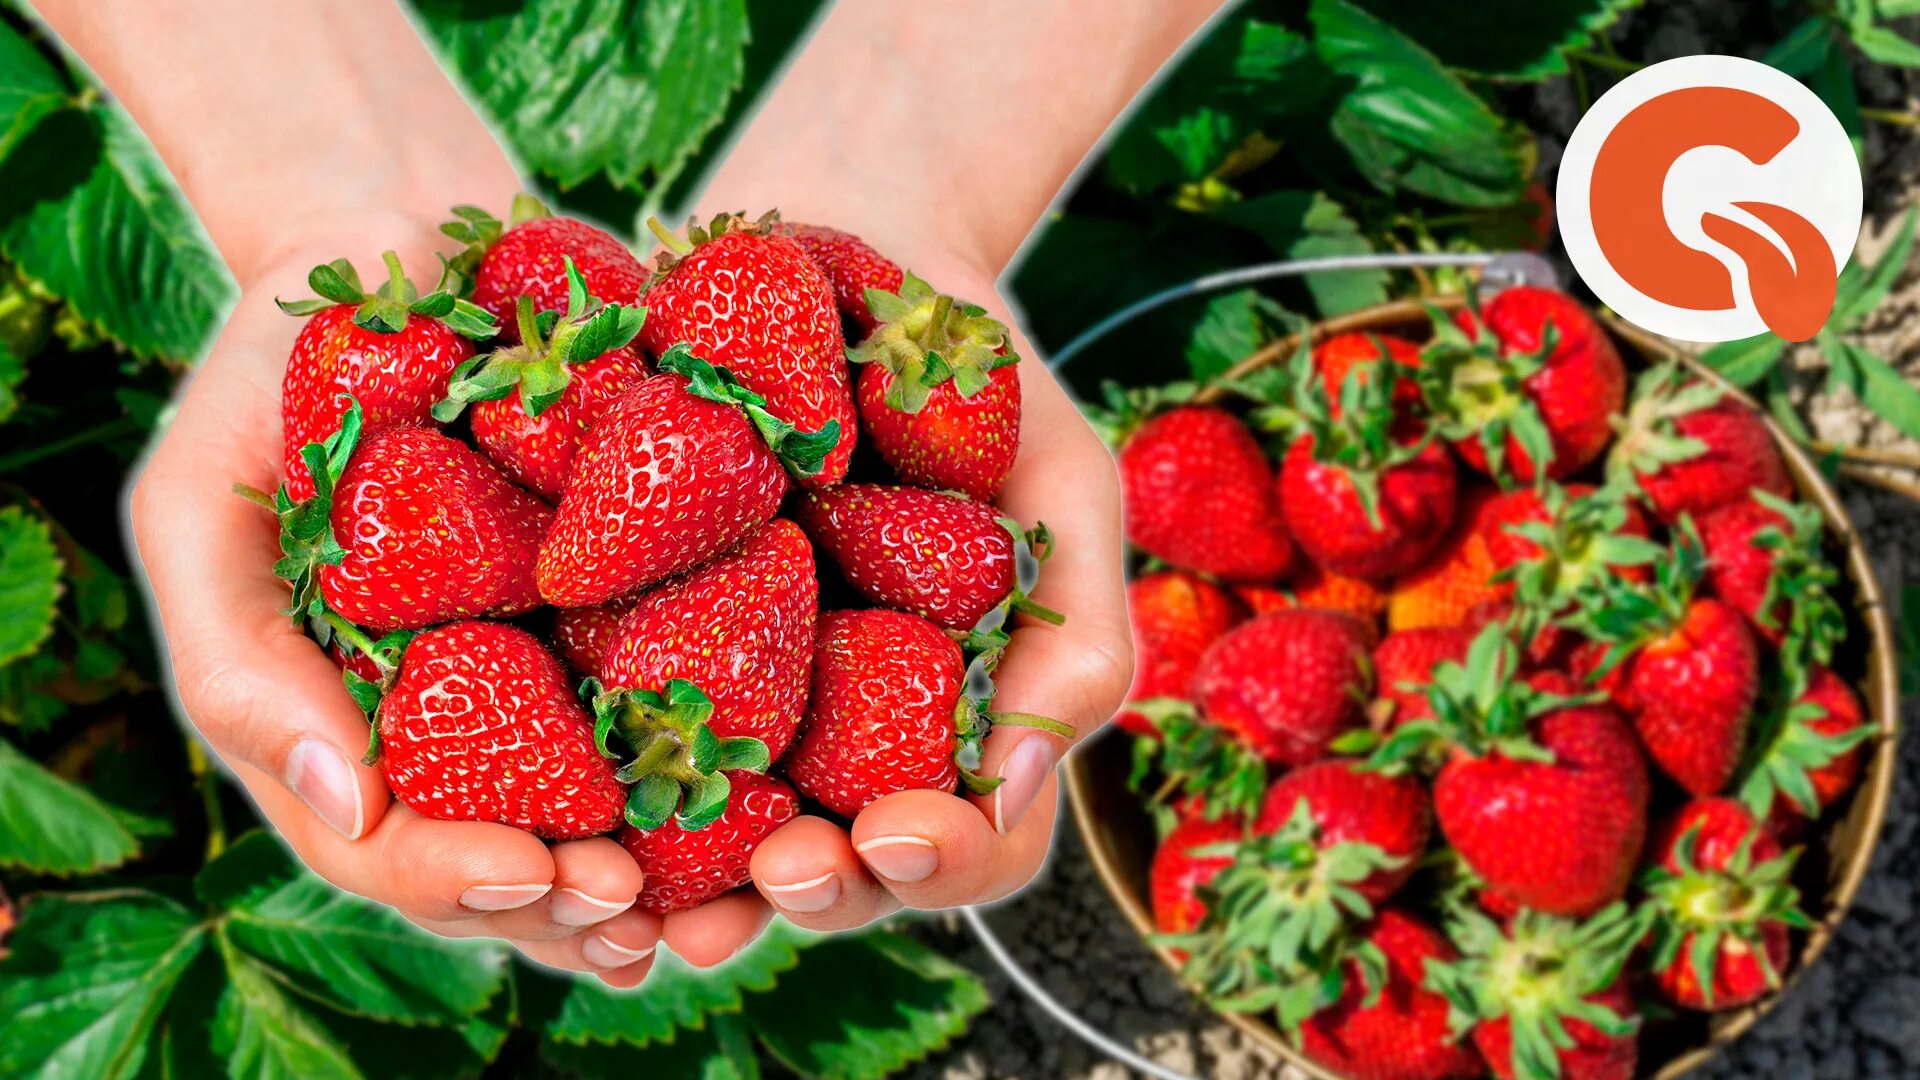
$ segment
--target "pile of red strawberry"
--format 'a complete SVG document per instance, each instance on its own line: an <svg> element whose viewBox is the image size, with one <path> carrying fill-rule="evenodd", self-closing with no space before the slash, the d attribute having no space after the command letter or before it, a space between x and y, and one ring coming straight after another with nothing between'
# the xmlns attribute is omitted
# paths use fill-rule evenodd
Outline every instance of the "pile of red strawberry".
<svg viewBox="0 0 1920 1080"><path fill-rule="evenodd" d="M1135 783L1155 803L1163 828L1150 879L1154 916L1189 979L1223 1009L1269 1012L1304 1054L1346 1076L1392 1080L1482 1076L1626 1078L1636 1069L1641 1004L1716 1011L1749 1004L1780 985L1801 915L1787 847L1856 782L1870 729L1854 690L1828 667L1846 626L1817 508L1797 503L1783 459L1758 415L1669 363L1643 373L1632 389L1617 349L1591 314L1560 293L1518 286L1436 322L1425 345L1383 334L1341 334L1226 389L1252 401L1236 411L1189 401L1191 388L1114 395L1129 538L1149 562L1129 589L1139 669L1121 724L1138 734Z"/></svg>
<svg viewBox="0 0 1920 1080"><path fill-rule="evenodd" d="M283 387L287 482L274 497L294 617L332 647L373 726L370 754L403 804L428 817L505 823L554 841L618 832L646 874L640 907L657 913L690 907L745 883L752 849L809 801L847 818L881 796L906 789L992 790L973 770L988 726L992 668L1007 641L1011 611L1059 621L1025 595L1049 541L993 508L1019 447L1020 387L1006 326L926 285L845 232L725 215L681 238L654 226L664 245L649 268L611 235L520 199L510 225L464 206L444 231L465 245L433 292L421 296L390 255L388 282L369 294L344 261L316 268L308 281L321 298L282 306L304 319ZM815 546L839 572L824 612Z"/></svg>

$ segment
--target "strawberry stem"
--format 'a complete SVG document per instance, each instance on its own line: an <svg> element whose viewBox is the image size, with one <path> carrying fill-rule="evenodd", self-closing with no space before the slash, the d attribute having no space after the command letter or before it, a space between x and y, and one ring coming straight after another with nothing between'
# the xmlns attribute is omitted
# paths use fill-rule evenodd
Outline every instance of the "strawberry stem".
<svg viewBox="0 0 1920 1080"><path fill-rule="evenodd" d="M363 630L330 608L321 613L320 618L332 628L334 634L351 646L354 650L370 659L386 674L393 670L393 666L382 659L375 643Z"/></svg>
<svg viewBox="0 0 1920 1080"><path fill-rule="evenodd" d="M1065 615L1035 601L1029 595L1017 594L1012 600L1011 605L1013 609L1055 626L1063 625L1066 620Z"/></svg>
<svg viewBox="0 0 1920 1080"><path fill-rule="evenodd" d="M520 295L516 301L516 323L523 342L530 354L537 356L544 352L544 342L540 332L533 298L528 295Z"/></svg>
<svg viewBox="0 0 1920 1080"><path fill-rule="evenodd" d="M278 509L273 498L265 492L246 484L237 482L231 486L234 493L263 508L278 513Z"/></svg>

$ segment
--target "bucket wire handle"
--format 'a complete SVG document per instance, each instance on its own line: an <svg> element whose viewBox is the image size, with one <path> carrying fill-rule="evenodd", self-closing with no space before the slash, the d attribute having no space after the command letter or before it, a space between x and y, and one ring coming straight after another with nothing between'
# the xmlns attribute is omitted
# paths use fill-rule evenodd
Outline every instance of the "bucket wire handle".
<svg viewBox="0 0 1920 1080"><path fill-rule="evenodd" d="M1523 283L1557 288L1557 278L1550 262L1531 252L1498 253L1403 253L1338 256L1268 262L1206 275L1143 297L1091 326L1048 357L1048 367L1055 370L1112 330L1166 304L1218 289L1324 271L1426 267L1481 267L1488 292ZM1088 1022L1058 1000L1012 956L981 914L980 906L961 908L960 914L979 943L1021 993L1082 1041L1136 1072L1160 1080L1199 1080L1150 1060Z"/></svg>

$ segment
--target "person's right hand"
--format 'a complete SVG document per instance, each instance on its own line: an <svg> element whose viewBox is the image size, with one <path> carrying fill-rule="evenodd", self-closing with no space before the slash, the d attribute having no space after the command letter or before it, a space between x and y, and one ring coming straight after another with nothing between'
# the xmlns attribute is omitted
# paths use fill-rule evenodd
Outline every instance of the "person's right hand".
<svg viewBox="0 0 1920 1080"><path fill-rule="evenodd" d="M349 696L334 662L284 613L290 593L270 569L279 553L274 515L232 492L236 481L270 492L281 482L280 384L301 321L280 313L272 299L307 297L306 275L312 266L346 254L375 277L382 247L398 245L416 282L435 279L433 252L450 246L427 221L360 216L350 221L309 222L302 231L315 242L288 242L243 289L231 319L191 381L131 492L133 533L164 634L179 700L187 715L298 856L317 873L341 888L395 908L439 935L504 937L539 964L596 973L610 985L632 986L644 978L660 939L697 966L722 961L758 929L766 909L751 895L662 918L632 909L643 880L640 869L618 842L601 838L550 845L508 825L430 820L394 803L379 769L361 766L369 725Z"/></svg>

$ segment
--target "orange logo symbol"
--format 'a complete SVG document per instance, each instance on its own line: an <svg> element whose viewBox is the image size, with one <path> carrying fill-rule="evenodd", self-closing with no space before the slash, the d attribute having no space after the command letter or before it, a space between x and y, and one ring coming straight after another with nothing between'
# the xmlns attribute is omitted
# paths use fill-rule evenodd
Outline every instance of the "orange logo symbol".
<svg viewBox="0 0 1920 1080"><path fill-rule="evenodd" d="M1600 99L1576 129L1563 160L1557 195L1566 247L1583 280L1624 318L1668 336L1700 341L1730 340L1767 330L1796 342L1818 333L1832 310L1838 273L1852 247L1860 220L1860 177L1851 146L1832 113L1798 82L1763 65L1732 57L1699 56L1658 64L1629 77Z"/></svg>

